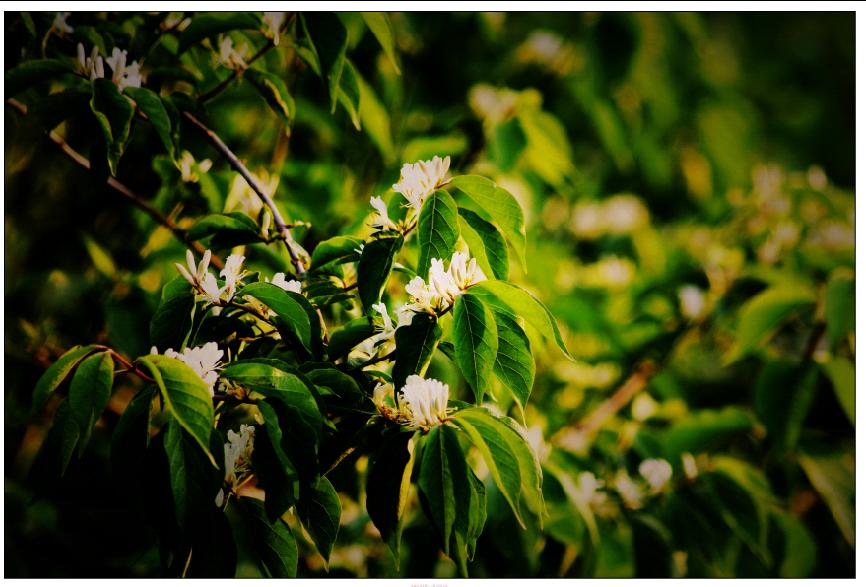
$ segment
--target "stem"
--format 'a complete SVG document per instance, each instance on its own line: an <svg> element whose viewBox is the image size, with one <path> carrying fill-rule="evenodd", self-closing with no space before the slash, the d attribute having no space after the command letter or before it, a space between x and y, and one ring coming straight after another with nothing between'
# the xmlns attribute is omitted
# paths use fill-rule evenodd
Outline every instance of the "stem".
<svg viewBox="0 0 866 587"><path fill-rule="evenodd" d="M273 200L265 191L258 181L247 168L220 138L217 134L210 129L189 112L184 111L184 116L204 133L212 144L226 157L232 167L241 175L272 213L274 224L278 231L291 258L298 277L303 277L305 270L303 261L299 258L295 249L300 247L293 238L287 225Z"/></svg>
<svg viewBox="0 0 866 587"><path fill-rule="evenodd" d="M275 46L270 40L264 46L247 61L247 66L241 69L234 70L228 77L213 88L198 97L198 102L202 104L216 97L226 89L232 82L243 74L249 66Z"/></svg>
<svg viewBox="0 0 866 587"><path fill-rule="evenodd" d="M106 183L137 207L146 213L159 224L170 230L174 236L200 254L205 253L205 248L198 242L188 238L185 231L131 189L112 176L107 178ZM48 137L73 161L83 168L89 170L91 169L90 161L70 146L59 134L52 130L48 132ZM28 112L28 107L15 99L7 99L6 103L26 116ZM212 263L219 269L223 269L223 263L218 257L212 256Z"/></svg>
<svg viewBox="0 0 866 587"><path fill-rule="evenodd" d="M99 347L107 351L111 354L112 358L125 367L126 372L132 373L144 380L150 383L155 383L155 380L151 376L140 369L135 364L124 357L116 351L108 347Z"/></svg>

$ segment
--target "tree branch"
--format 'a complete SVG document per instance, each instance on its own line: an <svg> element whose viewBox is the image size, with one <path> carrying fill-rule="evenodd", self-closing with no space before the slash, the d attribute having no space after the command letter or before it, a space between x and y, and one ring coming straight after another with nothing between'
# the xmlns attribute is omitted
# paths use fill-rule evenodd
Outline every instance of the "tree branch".
<svg viewBox="0 0 866 587"><path fill-rule="evenodd" d="M137 207L146 213L159 224L170 230L174 236L200 254L205 253L205 248L198 242L188 238L186 232L130 188L113 177L109 177L105 182ZM84 169L91 170L90 161L70 146L59 134L52 130L47 133L48 137L72 160ZM12 98L6 100L6 103L26 116L28 112L28 106ZM218 257L212 256L212 263L219 269L223 269L223 263Z"/></svg>
<svg viewBox="0 0 866 587"><path fill-rule="evenodd" d="M275 46L272 42L268 41L265 45L250 58L247 62L247 67L240 69L234 70L228 77L213 88L202 94L197 98L198 102L202 104L217 97L221 93L235 80L241 76L249 67L253 63Z"/></svg>
<svg viewBox="0 0 866 587"><path fill-rule="evenodd" d="M297 276L302 276L305 272L304 264L298 255L296 248L300 248L292 236L288 226L284 220L275 203L248 169L220 138L217 134L206 126L189 112L185 111L184 116L204 133L211 143L224 155L231 165L244 179L269 209L274 219L274 223L292 260Z"/></svg>

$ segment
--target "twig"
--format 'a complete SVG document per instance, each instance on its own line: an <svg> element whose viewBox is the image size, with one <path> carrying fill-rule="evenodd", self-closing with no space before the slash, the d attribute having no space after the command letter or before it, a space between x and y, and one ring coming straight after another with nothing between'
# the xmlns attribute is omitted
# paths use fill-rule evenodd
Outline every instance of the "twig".
<svg viewBox="0 0 866 587"><path fill-rule="evenodd" d="M105 181L111 187L140 209L146 213L158 223L170 230L175 237L192 248L201 255L205 252L205 248L198 242L188 238L185 231L131 189L112 176ZM70 146L59 134L52 130L48 132L48 136L67 156L84 169L91 170L90 161ZM28 107L15 99L6 99L6 103L26 116L28 112ZM214 256L211 262L219 269L223 269L223 263L218 257Z"/></svg>
<svg viewBox="0 0 866 587"><path fill-rule="evenodd" d="M228 77L213 88L198 97L198 102L202 104L216 97L230 85L235 80L243 74L248 69L250 65L274 47L273 43L269 41L256 53L247 62L247 66L241 69L236 69Z"/></svg>
<svg viewBox="0 0 866 587"><path fill-rule="evenodd" d="M127 359L115 350L108 347L97 347L103 349L110 353L113 359L125 367L126 372L132 373L144 380L150 383L155 383L154 378L140 369L139 369L137 365Z"/></svg>
<svg viewBox="0 0 866 587"><path fill-rule="evenodd" d="M274 223L292 260L296 273L300 278L305 272L304 264L294 248L300 247L293 238L288 226L284 220L275 203L248 169L220 138L217 134L210 129L189 112L184 112L185 117L202 131L213 145L227 158L230 164L245 180L269 209L274 219Z"/></svg>
<svg viewBox="0 0 866 587"><path fill-rule="evenodd" d="M804 364L809 362L812 358L823 336L826 329L826 322L820 321L815 324L809 338L800 361Z"/></svg>

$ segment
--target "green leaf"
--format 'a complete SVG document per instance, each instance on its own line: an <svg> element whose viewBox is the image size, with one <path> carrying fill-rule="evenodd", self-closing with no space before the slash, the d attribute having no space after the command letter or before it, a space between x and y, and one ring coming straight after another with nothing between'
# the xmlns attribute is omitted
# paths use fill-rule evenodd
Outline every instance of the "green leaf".
<svg viewBox="0 0 866 587"><path fill-rule="evenodd" d="M83 454L91 435L92 428L106 407L110 397L113 384L113 374L114 363L109 352L101 352L92 355L82 361L76 371L71 382L68 400L70 407L71 417L78 427L81 436L78 446L79 457Z"/></svg>
<svg viewBox="0 0 866 587"><path fill-rule="evenodd" d="M511 170L527 146L527 138L517 118L513 118L498 124L494 127L492 139L489 144L492 159L501 170L506 171Z"/></svg>
<svg viewBox="0 0 866 587"><path fill-rule="evenodd" d="M321 72L327 77L330 100L330 109L331 113L335 112L341 80L346 60L346 52L348 44L348 35L345 27L337 15L331 12L312 12L303 14L302 25L307 34L321 68Z"/></svg>
<svg viewBox="0 0 866 587"><path fill-rule="evenodd" d="M496 359L498 342L496 321L492 311L479 299L468 293L457 298L454 308L454 324L453 337L458 367L475 394L476 404L480 404L487 390Z"/></svg>
<svg viewBox="0 0 866 587"><path fill-rule="evenodd" d="M298 557L297 544L289 526L281 519L272 522L266 514L261 501L243 496L239 501L242 507L245 522L253 543L253 551L257 553L256 559L262 569L269 577L278 578L291 578L296 577Z"/></svg>
<svg viewBox="0 0 866 587"><path fill-rule="evenodd" d="M269 519L276 520L297 502L300 493L299 482L299 475L283 447L283 434L278 414L267 400L259 400L256 404L264 422L264 435L259 428L254 439L253 462L259 485L265 492L265 509Z"/></svg>
<svg viewBox="0 0 866 587"><path fill-rule="evenodd" d="M301 498L296 507L298 517L304 527L313 539L317 549L325 561L326 569L332 549L336 541L340 526L341 504L337 493L328 479L321 476L318 483L306 492L302 493Z"/></svg>
<svg viewBox="0 0 866 587"><path fill-rule="evenodd" d="M243 77L252 83L284 125L286 133L289 134L295 116L296 108L295 102L283 80L277 75L252 69L247 69Z"/></svg>
<svg viewBox="0 0 866 587"><path fill-rule="evenodd" d="M83 235L83 241L86 249L90 257L94 267L105 277L112 279L116 276L117 270L116 266L108 251L97 243L94 239L87 235Z"/></svg>
<svg viewBox="0 0 866 587"><path fill-rule="evenodd" d="M402 247L403 243L402 235L389 236L391 235L375 239L365 244L358 267L358 289L365 313L369 313L373 304L378 303L392 269L395 257Z"/></svg>
<svg viewBox="0 0 866 587"><path fill-rule="evenodd" d="M419 215L417 232L420 251L417 269L419 275L426 276L430 268L431 259L436 258L446 261L450 259L460 235L456 205L450 195L445 190L437 190L424 201Z"/></svg>
<svg viewBox="0 0 866 587"><path fill-rule="evenodd" d="M452 178L449 185L461 191L495 222L502 230L506 238L515 251L524 271L526 271L525 249L526 239L523 211L513 195L490 180L480 176L463 175Z"/></svg>
<svg viewBox="0 0 866 587"><path fill-rule="evenodd" d="M777 288L770 288L753 297L743 305L738 314L735 343L724 357L724 362L729 364L746 356L764 345L773 334L791 314L804 307L814 303L814 293L805 289Z"/></svg>
<svg viewBox="0 0 866 587"><path fill-rule="evenodd" d="M463 409L454 414L453 420L462 431L466 432L473 444L479 451L490 471L491 476L514 513L521 527L526 527L522 518L519 505L524 486L522 482L520 460L533 461L531 450L519 435L507 425L496 419L485 410L480 408ZM535 488L540 492L540 487Z"/></svg>
<svg viewBox="0 0 866 587"><path fill-rule="evenodd" d="M498 229L471 210L464 208L458 208L460 233L461 237L465 240L472 254L476 259L487 277L502 280L508 280L509 265L506 241Z"/></svg>
<svg viewBox="0 0 866 587"><path fill-rule="evenodd" d="M172 130L171 120L161 98L154 92L145 88L128 87L123 91L134 100L141 112L145 114L152 125L172 160L177 160L177 145Z"/></svg>
<svg viewBox="0 0 866 587"><path fill-rule="evenodd" d="M532 390L535 374L535 363L530 348L529 341L525 333L518 323L507 314L500 312L495 312L495 318L498 340L496 357L494 365L494 372L498 378L509 390L517 402L524 408Z"/></svg>
<svg viewBox="0 0 866 587"><path fill-rule="evenodd" d="M816 564L818 556L818 546L810 531L801 520L794 515L785 512L773 511L773 520L779 527L784 537L784 553L779 565L779 575L784 578L806 578L811 576Z"/></svg>
<svg viewBox="0 0 866 587"><path fill-rule="evenodd" d="M261 240L259 228L255 221L243 212L234 212L222 214L211 214L199 220L187 233L188 238L195 240L200 240L210 236L219 236L224 242L222 248L229 248L241 244L256 242Z"/></svg>
<svg viewBox="0 0 866 587"><path fill-rule="evenodd" d="M214 412L211 392L208 387L196 373L182 361L160 355L148 355L137 360L152 376L160 391L163 402L169 413L195 440L213 464L217 465L210 451L210 438L213 430Z"/></svg>
<svg viewBox="0 0 866 587"><path fill-rule="evenodd" d="M67 64L60 60L46 59L39 60L27 60L6 71L4 79L5 94L8 99L35 85L72 72Z"/></svg>
<svg viewBox="0 0 866 587"><path fill-rule="evenodd" d="M850 332L853 332L855 327L855 285L853 275L837 270L827 285L825 301L825 313L827 325L827 334L832 349Z"/></svg>
<svg viewBox="0 0 866 587"><path fill-rule="evenodd" d="M338 98L340 102L349 114L355 129L361 131L360 103L361 101L361 88L360 75L350 61L346 58L343 72L338 90Z"/></svg>
<svg viewBox="0 0 866 587"><path fill-rule="evenodd" d="M60 435L60 465L59 474L63 476L74 454L81 436L81 430L72 414L71 406L68 401L64 401L58 408L53 426L57 429Z"/></svg>
<svg viewBox="0 0 866 587"><path fill-rule="evenodd" d="M812 405L817 388L818 371L814 363L803 365L798 361L786 361L780 360L766 363L762 369L756 383L755 402L755 411L767 428L768 435L783 449L794 449L806 418Z"/></svg>
<svg viewBox="0 0 866 587"><path fill-rule="evenodd" d="M413 316L411 323L397 328L395 332L395 362L392 372L392 377L395 390L401 390L408 376L414 374L421 376L425 374L442 334L436 318L425 313L418 313Z"/></svg>
<svg viewBox="0 0 866 587"><path fill-rule="evenodd" d="M853 363L848 358L836 357L827 362L822 365L824 372L830 380L839 403L852 425L854 427L856 417L855 402L855 371Z"/></svg>
<svg viewBox="0 0 866 587"><path fill-rule="evenodd" d="M65 120L78 118L90 113L90 101L92 94L89 84L86 90L80 87L70 88L41 97L31 105L28 106L27 116L36 119L45 130L52 130Z"/></svg>
<svg viewBox="0 0 866 587"><path fill-rule="evenodd" d="M855 496L855 468L853 452L838 450L809 450L803 452L799 457L799 462L814 488L818 491L829 508L845 540L853 547L855 543L855 510L854 506Z"/></svg>
<svg viewBox="0 0 866 587"><path fill-rule="evenodd" d="M342 328L331 333L328 349L328 355L331 360L336 360L346 356L356 346L374 334L374 328L368 316L362 316L349 322Z"/></svg>
<svg viewBox="0 0 866 587"><path fill-rule="evenodd" d="M395 149L392 135L390 115L371 86L360 76L356 76L360 92L359 114L362 127L373 143L379 150L385 162L391 162L395 157Z"/></svg>
<svg viewBox="0 0 866 587"><path fill-rule="evenodd" d="M134 115L134 108L128 99L119 93L117 87L110 79L98 78L93 81L93 92L90 104L104 138L108 151L107 158L110 174L116 175L118 163L125 149L130 136L131 123Z"/></svg>
<svg viewBox="0 0 866 587"><path fill-rule="evenodd" d="M150 443L150 427L152 402L158 391L156 387L150 386L136 394L127 405L112 434L110 449L110 459L113 475L133 480L140 472L140 463L144 462L146 450Z"/></svg>
<svg viewBox="0 0 866 587"><path fill-rule="evenodd" d="M86 346L76 346L70 349L45 371L38 381L34 390L31 411L31 416L36 414L44 405L52 394L57 390L73 369L75 369L82 360L95 350L96 345L88 345Z"/></svg>
<svg viewBox="0 0 866 587"><path fill-rule="evenodd" d="M343 263L357 260L360 257L356 251L364 241L359 238L351 236L337 236L320 242L313 251L310 264L309 271L313 271L333 262L339 262Z"/></svg>
<svg viewBox="0 0 866 587"><path fill-rule="evenodd" d="M238 298L245 295L254 297L274 311L282 325L294 333L305 349L312 353L312 341L311 322L305 307L292 295L278 286L269 283L257 282L246 286L237 293Z"/></svg>
<svg viewBox="0 0 866 587"><path fill-rule="evenodd" d="M213 37L219 34L235 30L258 30L262 22L257 14L245 12L227 12L223 13L204 13L195 15L189 25L181 34L178 43L177 56L183 53L206 38Z"/></svg>
<svg viewBox="0 0 866 587"><path fill-rule="evenodd" d="M383 540L388 546L399 569L399 554L402 529L401 521L411 485L410 481L415 457L415 432L403 432L386 439L380 449L372 455L366 478L366 508L371 520L379 531Z"/></svg>
<svg viewBox="0 0 866 587"><path fill-rule="evenodd" d="M180 349L184 348L192 327L192 318L195 307L195 297L190 285L182 276L178 276L163 287L160 302L150 321L149 332L151 344L162 350L169 349Z"/></svg>
<svg viewBox="0 0 866 587"><path fill-rule="evenodd" d="M671 462L677 462L683 452L690 452L696 454L707 450L716 445L722 445L735 435L747 432L753 427L749 414L742 409L732 406L718 410L703 410L691 412L686 416L675 423L666 431L663 443L667 460Z"/></svg>
<svg viewBox="0 0 866 587"><path fill-rule="evenodd" d="M208 463L196 446L197 441L188 435L176 418L168 421L163 439L163 444L168 459L170 484L174 503L176 520L179 528L186 529L193 519L214 505L212 500L217 496L222 480L218 469L214 463Z"/></svg>
<svg viewBox="0 0 866 587"><path fill-rule="evenodd" d="M517 286L503 281L488 280L475 285L470 290L472 294L483 299L484 303L492 309L505 313L515 320L523 320L547 339L555 341L562 352L567 358L573 359L566 348L555 319L547 308L531 294Z"/></svg>
<svg viewBox="0 0 866 587"><path fill-rule="evenodd" d="M398 74L401 73L398 63L395 48L393 29L387 14L380 12L361 12L364 22L376 38Z"/></svg>

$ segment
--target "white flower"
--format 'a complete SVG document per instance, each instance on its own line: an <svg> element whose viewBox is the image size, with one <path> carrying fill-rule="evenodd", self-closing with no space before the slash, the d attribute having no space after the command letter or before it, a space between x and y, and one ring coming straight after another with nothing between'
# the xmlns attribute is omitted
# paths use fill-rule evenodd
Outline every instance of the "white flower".
<svg viewBox="0 0 866 587"><path fill-rule="evenodd" d="M592 508L598 508L606 503L607 496L599 490L604 486L604 482L596 478L592 472L588 471L583 471L578 477L575 497L579 505Z"/></svg>
<svg viewBox="0 0 866 587"><path fill-rule="evenodd" d="M630 509L637 509L641 507L643 496L639 486L633 480L623 468L617 474L614 480L614 487L621 497L625 506Z"/></svg>
<svg viewBox="0 0 866 587"><path fill-rule="evenodd" d="M234 295L237 283L239 282L245 272L241 269L245 256L238 254L231 254L226 261L223 269L219 274L225 281L223 291L227 293L229 298Z"/></svg>
<svg viewBox="0 0 866 587"><path fill-rule="evenodd" d="M179 263L175 264L181 275L192 285L197 288L208 273L208 268L212 255L208 248L203 255L202 261L196 266L194 256L191 250L187 250L186 256L187 264L187 268Z"/></svg>
<svg viewBox="0 0 866 587"><path fill-rule="evenodd" d="M125 87L140 87L142 82L140 71L140 67L137 61L132 62L129 66L126 65L127 57L127 51L115 47L112 51L112 55L104 60L112 70L112 82L118 86L118 90L122 92Z"/></svg>
<svg viewBox="0 0 866 587"><path fill-rule="evenodd" d="M381 414L393 419L395 406L394 401L394 388L392 383L378 383L374 389L372 401Z"/></svg>
<svg viewBox="0 0 866 587"><path fill-rule="evenodd" d="M302 283L294 279L286 280L285 273L281 272L275 274L270 282L286 291L301 294ZM266 282L268 281L266 277Z"/></svg>
<svg viewBox="0 0 866 587"><path fill-rule="evenodd" d="M89 57L85 57L85 50L82 43L78 43L77 48L79 67L78 72L92 80L104 77L104 68L103 61L96 46L93 47Z"/></svg>
<svg viewBox="0 0 866 587"><path fill-rule="evenodd" d="M380 303L370 306L378 312L379 312L383 319L383 332L388 333L388 332L393 333L394 329L392 321L390 316L384 303L380 302Z"/></svg>
<svg viewBox="0 0 866 587"><path fill-rule="evenodd" d="M419 161L413 164L404 164L401 170L400 181L392 186L395 191L401 193L415 210L419 213L425 198L446 182L446 177L450 163L450 155L442 159L436 155L431 161Z"/></svg>
<svg viewBox="0 0 866 587"><path fill-rule="evenodd" d="M458 251L453 254L449 267L449 272L455 284L460 290L464 290L475 284L487 279L481 268L477 264L477 260L469 257L468 253Z"/></svg>
<svg viewBox="0 0 866 587"><path fill-rule="evenodd" d="M640 463L638 470L640 474L648 483L652 492L656 493L662 490L667 484L671 478L673 472L670 463L663 459L648 459Z"/></svg>
<svg viewBox="0 0 866 587"><path fill-rule="evenodd" d="M439 303L439 296L433 289L428 286L422 277L416 275L405 287L406 292L410 295L413 301L413 308L417 311L425 311L429 313L436 313Z"/></svg>
<svg viewBox="0 0 866 587"><path fill-rule="evenodd" d="M245 59L247 52L247 45L245 44L240 47L240 49L235 49L231 38L225 35L220 44L219 63L230 69L245 69L247 66Z"/></svg>
<svg viewBox="0 0 866 587"><path fill-rule="evenodd" d="M426 379L417 375L409 375L399 395L399 410L406 419L405 423L409 428L428 430L445 422L447 418L448 385L434 379Z"/></svg>
<svg viewBox="0 0 866 587"><path fill-rule="evenodd" d="M211 396L214 392L213 387L218 378L218 371L221 367L221 360L223 356L223 351L219 349L216 342L210 342L200 347L186 348L180 353L177 352L170 348L165 351L163 355L169 358L174 358L183 362L188 366L208 385ZM156 347L151 347L151 354L159 354Z"/></svg>
<svg viewBox="0 0 866 587"><path fill-rule="evenodd" d="M703 292L697 287L693 285L686 285L679 289L678 294L681 312L684 317L691 320L696 320L703 314L705 307L705 297Z"/></svg>
<svg viewBox="0 0 866 587"><path fill-rule="evenodd" d="M447 272L444 267L444 260L432 258L427 282L420 276L414 277L407 285L405 289L412 298L413 304L409 307L414 311L435 314L451 305L466 289L481 281L486 280L486 276L478 266L476 258L469 258L468 254L460 251L453 253Z"/></svg>
<svg viewBox="0 0 866 587"><path fill-rule="evenodd" d="M371 224L372 227L378 230L397 230L398 228L394 222L389 218L386 204L381 197L370 197L370 203L376 211L377 215Z"/></svg>
<svg viewBox="0 0 866 587"><path fill-rule="evenodd" d="M429 272L428 282L430 287L437 295L448 303L452 303L461 292L450 271L445 271L444 266L444 260L433 258L431 261L431 266Z"/></svg>
<svg viewBox="0 0 866 587"><path fill-rule="evenodd" d="M67 19L71 13L69 12L60 12L56 14L53 24L53 29L60 33L74 33L74 28L67 24Z"/></svg>
<svg viewBox="0 0 866 587"><path fill-rule="evenodd" d="M279 44L279 33L286 16L286 12L264 12L262 19L268 30L267 35L272 38L275 46Z"/></svg>
<svg viewBox="0 0 866 587"><path fill-rule="evenodd" d="M113 72L112 79L113 83L118 84L126 68L127 51L114 47L111 56L105 59L105 61L109 66Z"/></svg>
<svg viewBox="0 0 866 587"><path fill-rule="evenodd" d="M239 432L229 431L227 435L229 442L224 445L224 455L226 475L225 482L230 488L230 492L236 492L241 482L252 471L252 453L254 445L255 427L248 425L241 425ZM221 489L216 498L216 503L218 507L224 503L224 490Z"/></svg>
<svg viewBox="0 0 866 587"><path fill-rule="evenodd" d="M699 472L697 461L692 454L687 452L682 454L683 470L687 479L694 480L698 476Z"/></svg>
<svg viewBox="0 0 866 587"><path fill-rule="evenodd" d="M406 303L397 309L397 327L399 327L411 324L413 318L416 312L413 304Z"/></svg>
<svg viewBox="0 0 866 587"><path fill-rule="evenodd" d="M211 168L212 164L211 159L205 159L197 163L192 155L188 150L182 151L180 165L181 167L182 181L186 183L193 183L198 182L199 178L197 171L206 172Z"/></svg>
<svg viewBox="0 0 866 587"><path fill-rule="evenodd" d="M120 79L117 83L119 92L121 92L127 87L141 88L142 78L140 71L140 66L136 60L132 64L126 67Z"/></svg>

